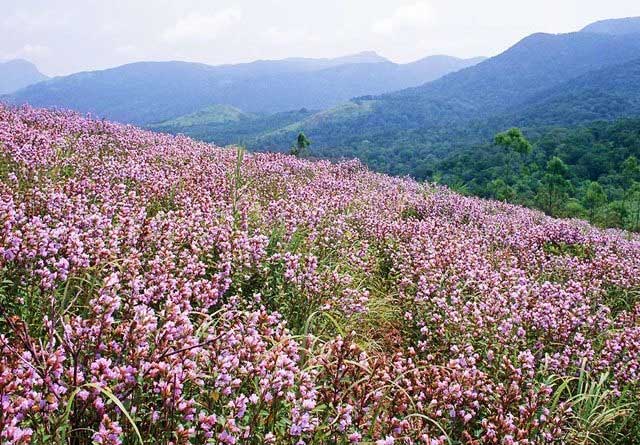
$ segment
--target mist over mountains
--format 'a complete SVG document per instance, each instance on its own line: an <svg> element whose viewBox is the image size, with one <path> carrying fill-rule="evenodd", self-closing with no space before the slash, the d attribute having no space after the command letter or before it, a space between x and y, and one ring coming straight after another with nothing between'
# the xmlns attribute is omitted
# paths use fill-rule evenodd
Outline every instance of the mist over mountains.
<svg viewBox="0 0 640 445"><path fill-rule="evenodd" d="M302 108L322 109L334 106L355 96L366 94L378 94L421 84L433 80L451 72L477 63L483 59L461 59L445 56L429 57L409 64L395 64L370 51L358 54L334 59L316 59L294 58L275 61L258 61L246 64L213 66L203 64L182 62L140 62L100 71L84 72L57 78L25 88L8 98L12 103L28 103L35 106L68 108L110 119L139 124L151 124L191 113L212 105L221 104L236 107L248 112L272 113Z"/></svg>

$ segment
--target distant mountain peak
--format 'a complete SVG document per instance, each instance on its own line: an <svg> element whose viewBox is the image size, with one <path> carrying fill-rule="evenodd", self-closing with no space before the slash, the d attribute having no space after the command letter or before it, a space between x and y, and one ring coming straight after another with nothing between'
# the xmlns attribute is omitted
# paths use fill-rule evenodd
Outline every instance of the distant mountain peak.
<svg viewBox="0 0 640 445"><path fill-rule="evenodd" d="M367 51L362 51L354 55L362 55L371 56L380 57L378 53L376 51L372 50L365 50Z"/></svg>
<svg viewBox="0 0 640 445"><path fill-rule="evenodd" d="M36 65L29 61L25 59L21 58L13 58L15 59L0 60L0 66L6 67L8 66L26 68L38 71Z"/></svg>
<svg viewBox="0 0 640 445"><path fill-rule="evenodd" d="M14 58L16 59L0 60L0 64L23 65L33 65L32 63L24 59L20 58Z"/></svg>
<svg viewBox="0 0 640 445"><path fill-rule="evenodd" d="M368 63L389 62L389 60L381 56L375 51L371 50L367 50L354 54L335 58L334 60L337 60L344 63Z"/></svg>
<svg viewBox="0 0 640 445"><path fill-rule="evenodd" d="M629 18L610 19L598 21L588 25L580 31L601 34L624 35L640 33L640 17L627 17Z"/></svg>
<svg viewBox="0 0 640 445"><path fill-rule="evenodd" d="M454 63L467 62L467 65L471 66L481 62L488 58L483 56L468 58L463 58L447 55L439 54L437 55L430 55L411 62L411 64L434 63Z"/></svg>
<svg viewBox="0 0 640 445"><path fill-rule="evenodd" d="M27 86L47 79L47 76L41 73L33 63L23 59L13 59L5 61L0 61L0 94L9 94Z"/></svg>

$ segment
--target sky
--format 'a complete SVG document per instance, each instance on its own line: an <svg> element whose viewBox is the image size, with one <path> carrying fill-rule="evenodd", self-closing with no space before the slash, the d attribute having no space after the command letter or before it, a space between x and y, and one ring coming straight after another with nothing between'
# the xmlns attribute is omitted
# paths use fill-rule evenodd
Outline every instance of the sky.
<svg viewBox="0 0 640 445"><path fill-rule="evenodd" d="M0 0L0 60L22 58L32 61L47 75L63 75L80 71L102 69L142 60L181 60L215 64L236 63L262 59L276 59L288 57L332 57L372 50L395 62L404 63L435 54L445 54L461 57L491 56L499 53L533 32L561 33L575 31L596 20L640 15L640 0L273 0Z"/></svg>

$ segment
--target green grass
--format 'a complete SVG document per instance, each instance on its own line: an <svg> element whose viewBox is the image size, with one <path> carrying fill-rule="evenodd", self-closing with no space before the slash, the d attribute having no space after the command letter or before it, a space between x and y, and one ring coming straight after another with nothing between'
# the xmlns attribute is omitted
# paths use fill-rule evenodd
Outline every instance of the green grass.
<svg viewBox="0 0 640 445"><path fill-rule="evenodd" d="M613 382L609 373L593 374L582 368L577 376L555 378L554 399L553 407L564 410L569 406L570 428L566 437L566 443L571 445L630 444L640 443L640 438L636 420L640 414L640 406L635 391L631 388L622 388L619 393L613 390Z"/></svg>

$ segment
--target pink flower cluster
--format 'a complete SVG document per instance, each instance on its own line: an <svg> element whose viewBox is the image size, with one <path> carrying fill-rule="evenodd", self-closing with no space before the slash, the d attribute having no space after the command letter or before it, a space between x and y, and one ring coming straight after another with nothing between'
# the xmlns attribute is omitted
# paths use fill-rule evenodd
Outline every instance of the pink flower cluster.
<svg viewBox="0 0 640 445"><path fill-rule="evenodd" d="M610 387L640 396L640 239L624 232L597 230L582 222L556 220L523 208L456 195L442 188L372 173L357 162L306 161L279 154L251 154L62 112L0 106L0 443L57 442L113 444L142 442L176 444L311 443L442 444L532 444L561 442L572 424L570 400L555 401L554 376L607 375Z"/></svg>

